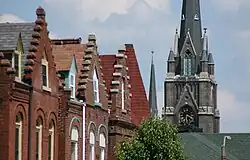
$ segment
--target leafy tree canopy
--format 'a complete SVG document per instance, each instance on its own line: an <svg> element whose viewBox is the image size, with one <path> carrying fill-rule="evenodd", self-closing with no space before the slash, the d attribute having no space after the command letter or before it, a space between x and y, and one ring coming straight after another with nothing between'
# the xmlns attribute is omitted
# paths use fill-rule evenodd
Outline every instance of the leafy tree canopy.
<svg viewBox="0 0 250 160"><path fill-rule="evenodd" d="M122 142L118 144L116 152L116 156L117 160L183 160L185 159L182 146L179 139L177 127L171 124L167 121L162 119L156 118L149 118L142 123L139 127L134 137L129 140Z"/></svg>

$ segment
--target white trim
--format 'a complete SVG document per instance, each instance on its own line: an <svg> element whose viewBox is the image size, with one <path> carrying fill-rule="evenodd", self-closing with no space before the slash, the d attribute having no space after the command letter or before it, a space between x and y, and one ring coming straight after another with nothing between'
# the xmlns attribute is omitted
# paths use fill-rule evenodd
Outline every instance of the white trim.
<svg viewBox="0 0 250 160"><path fill-rule="evenodd" d="M73 88L71 91L71 98L75 98L75 91L76 93L75 89L75 85L76 87L75 82L75 74L70 73L69 76L69 87L70 89ZM73 79L73 84L71 83L72 81L72 77Z"/></svg>
<svg viewBox="0 0 250 160"><path fill-rule="evenodd" d="M16 124L16 128L18 128L18 160L21 160L22 158L22 119L21 121L14 123ZM16 132L15 133L16 135ZM16 143L16 140L15 141Z"/></svg>
<svg viewBox="0 0 250 160"><path fill-rule="evenodd" d="M95 136L93 132L91 130L90 135L90 155L89 153L90 157L90 160L95 160Z"/></svg>
<svg viewBox="0 0 250 160"><path fill-rule="evenodd" d="M122 53L117 53L116 56L118 58L123 58L124 56L124 54Z"/></svg>
<svg viewBox="0 0 250 160"><path fill-rule="evenodd" d="M124 80L122 80L121 89L121 99L122 97L121 102L121 107L123 111L125 108L125 95L124 91L125 93L124 84Z"/></svg>
<svg viewBox="0 0 250 160"><path fill-rule="evenodd" d="M122 73L118 72L114 72L113 74L114 78L116 76L121 77L122 75Z"/></svg>
<svg viewBox="0 0 250 160"><path fill-rule="evenodd" d="M99 103L99 97L100 99L99 94L99 81L97 75L96 70L95 68L93 75L93 90L94 98L94 102Z"/></svg>
<svg viewBox="0 0 250 160"><path fill-rule="evenodd" d="M119 69L123 68L123 65L119 64L118 64L114 65L114 67L115 69Z"/></svg>
<svg viewBox="0 0 250 160"><path fill-rule="evenodd" d="M73 151L73 154L71 151L71 156L72 158L70 159L74 160L78 160L78 140L79 136L77 128L72 128L71 135L71 146L73 142L74 146Z"/></svg>
<svg viewBox="0 0 250 160"><path fill-rule="evenodd" d="M43 86L49 88L49 83L48 74L49 76L48 71L48 61L44 59L42 59L42 66L45 66L46 68L46 84L48 85L44 86L42 83ZM43 75L42 74L42 76L43 76ZM42 80L42 82L43 82L43 81Z"/></svg>
<svg viewBox="0 0 250 160"><path fill-rule="evenodd" d="M40 126L36 126L36 133L38 130L39 134L38 132L39 139L37 140L40 142L36 142L36 145L38 145L38 160L42 160L42 124L38 125Z"/></svg>
<svg viewBox="0 0 250 160"><path fill-rule="evenodd" d="M55 142L54 144L55 140L54 142L55 136L55 127L53 123L53 126L49 129L49 133L51 137L51 148L50 152L51 152L50 160L54 160L54 152Z"/></svg>

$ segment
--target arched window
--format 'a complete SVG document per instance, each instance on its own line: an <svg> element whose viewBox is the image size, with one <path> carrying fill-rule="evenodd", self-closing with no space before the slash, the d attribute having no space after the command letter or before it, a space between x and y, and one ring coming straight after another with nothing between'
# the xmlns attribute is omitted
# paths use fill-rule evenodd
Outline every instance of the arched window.
<svg viewBox="0 0 250 160"><path fill-rule="evenodd" d="M93 86L94 98L94 102L99 103L99 82L98 77L96 72L96 68L93 73Z"/></svg>
<svg viewBox="0 0 250 160"><path fill-rule="evenodd" d="M90 155L89 153L90 157L90 160L95 160L95 136L93 132L91 130L90 135Z"/></svg>
<svg viewBox="0 0 250 160"><path fill-rule="evenodd" d="M39 117L36 122L36 160L41 160L42 158L42 132L43 124L42 119L43 118Z"/></svg>
<svg viewBox="0 0 250 160"><path fill-rule="evenodd" d="M184 56L184 75L186 76L190 76L192 73L192 56L190 51L187 51Z"/></svg>
<svg viewBox="0 0 250 160"><path fill-rule="evenodd" d="M71 135L71 160L78 160L78 138L79 136L77 128L73 127L75 128L72 128Z"/></svg>
<svg viewBox="0 0 250 160"><path fill-rule="evenodd" d="M23 118L21 113L18 113L16 117L16 121L15 123L16 127L15 132L15 160L21 160L22 158L22 131L23 125L22 121L23 123Z"/></svg>
<svg viewBox="0 0 250 160"><path fill-rule="evenodd" d="M105 158L105 151L106 143L104 134L101 133L100 136L99 147L100 145L100 160L104 160Z"/></svg>
<svg viewBox="0 0 250 160"><path fill-rule="evenodd" d="M48 145L48 160L54 160L54 154L55 142L54 144L55 140L55 126L53 121L51 121L49 125L49 130Z"/></svg>

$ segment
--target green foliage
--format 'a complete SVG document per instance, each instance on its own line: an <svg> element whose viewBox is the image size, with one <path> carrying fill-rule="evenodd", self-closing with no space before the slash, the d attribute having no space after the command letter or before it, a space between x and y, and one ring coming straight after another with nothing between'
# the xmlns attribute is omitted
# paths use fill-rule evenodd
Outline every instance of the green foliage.
<svg viewBox="0 0 250 160"><path fill-rule="evenodd" d="M158 118L150 118L143 122L139 127L134 137L127 141L122 142L117 146L116 155L117 160L183 160L185 159L183 151L178 134L177 128L173 125L166 121Z"/></svg>

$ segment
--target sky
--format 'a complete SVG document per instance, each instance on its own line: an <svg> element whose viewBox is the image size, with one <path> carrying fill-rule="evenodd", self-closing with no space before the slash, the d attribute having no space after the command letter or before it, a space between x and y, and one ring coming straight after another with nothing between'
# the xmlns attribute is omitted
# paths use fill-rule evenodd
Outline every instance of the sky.
<svg viewBox="0 0 250 160"><path fill-rule="evenodd" d="M163 108L163 86L166 73L166 62L170 48L173 47L175 29L180 27L181 0L80 0L8 0L4 0L0 6L0 22L34 22L36 19L35 11L38 6L42 6L46 12L46 18L50 32L50 37L55 38L76 38L81 37L85 43L89 34L96 34L100 53L116 53L121 45L127 43L133 43L136 50L136 53L145 87L148 92L151 56L151 51L154 50L154 60L156 68L156 74L158 101L158 108ZM250 15L250 0L201 0L202 26L208 28L209 44L209 51L213 53L215 64L215 77L218 84L218 106L221 116L221 132L250 132L250 85L248 85L250 80L250 67L248 67L250 56L249 46L250 42L250 23L248 15Z"/></svg>

